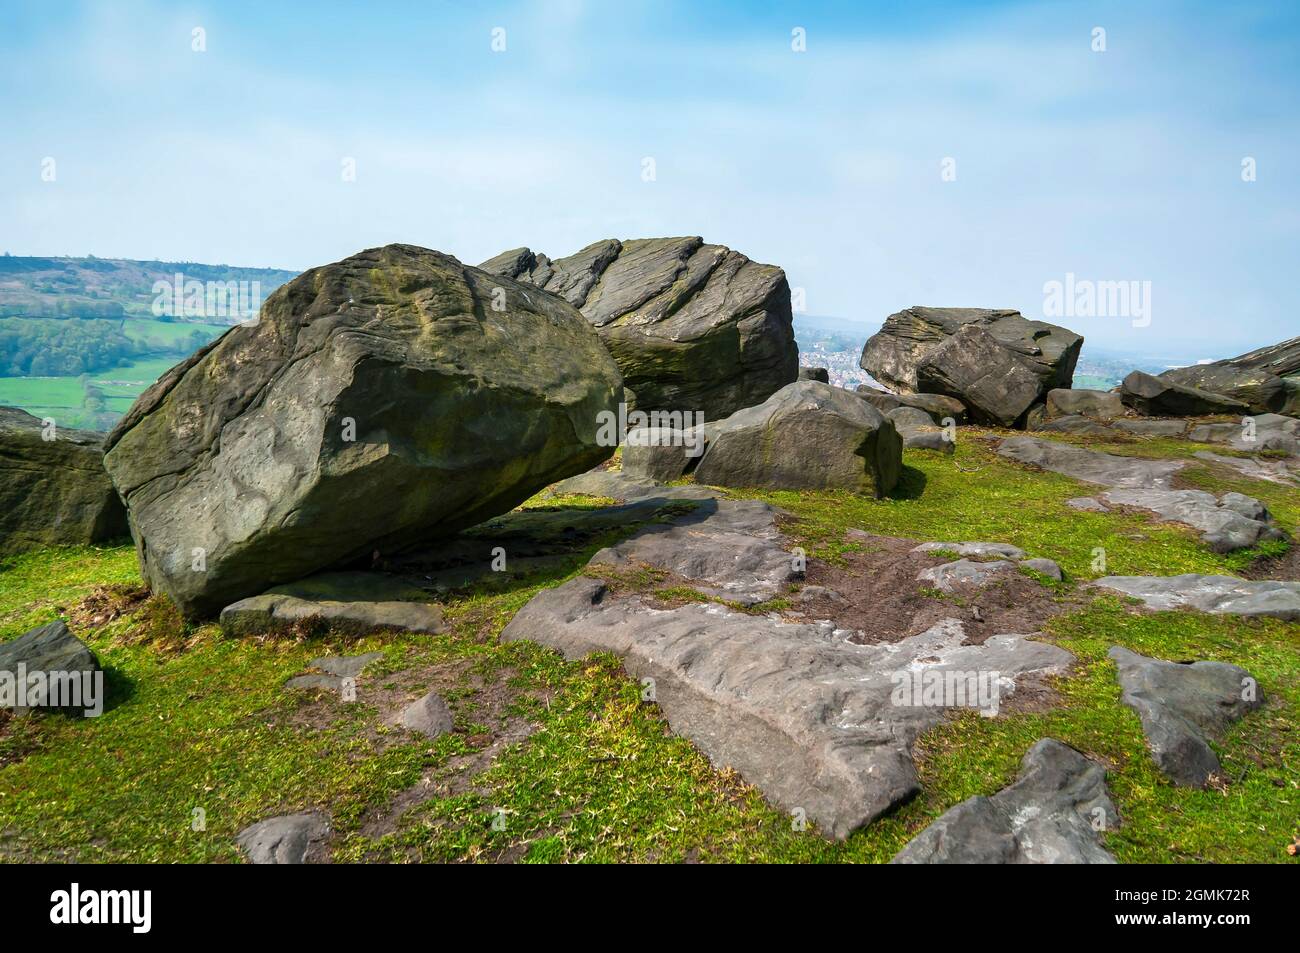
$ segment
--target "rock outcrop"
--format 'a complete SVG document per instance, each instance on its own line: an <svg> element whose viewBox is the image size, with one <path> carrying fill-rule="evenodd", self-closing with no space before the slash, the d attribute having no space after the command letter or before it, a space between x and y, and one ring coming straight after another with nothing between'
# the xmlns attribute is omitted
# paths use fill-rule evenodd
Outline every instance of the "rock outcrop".
<svg viewBox="0 0 1300 953"><path fill-rule="evenodd" d="M711 427L705 452L695 471L696 482L721 486L821 489L841 488L882 497L895 486L901 471L902 441L893 423L864 401L848 391L814 381L799 381L783 388L763 403L740 411Z"/></svg>
<svg viewBox="0 0 1300 953"><path fill-rule="evenodd" d="M935 424L942 425L945 420L950 418L956 423L963 423L966 418L966 406L955 398L936 394L895 394L865 385L859 385L854 392L885 414L902 407L909 407L919 409L927 413Z"/></svg>
<svg viewBox="0 0 1300 953"><path fill-rule="evenodd" d="M1047 737L1037 742L1024 756L1017 781L990 797L976 796L962 802L939 817L892 859L891 864L1018 864L1115 863L1114 857L1102 847L1100 832L1119 827L1119 816L1105 786L1105 769L1076 750Z"/></svg>
<svg viewBox="0 0 1300 953"><path fill-rule="evenodd" d="M1246 403L1224 395L1181 385L1171 380L1136 370L1127 375L1121 385L1120 394L1123 403L1139 413L1149 416L1199 416L1221 414L1242 414L1250 410Z"/></svg>
<svg viewBox="0 0 1300 953"><path fill-rule="evenodd" d="M97 543L125 537L128 532L126 512L103 465L103 435L56 426L47 429L42 420L16 408L0 406L0 557L46 546Z"/></svg>
<svg viewBox="0 0 1300 953"><path fill-rule="evenodd" d="M1211 776L1220 770L1220 762L1208 740L1219 738L1230 725L1263 704L1263 698L1256 682L1245 669L1228 663L1209 661L1178 663L1146 657L1116 645L1107 653L1116 664L1123 702L1138 713L1151 755L1162 772L1180 786L1204 787Z"/></svg>
<svg viewBox="0 0 1300 953"><path fill-rule="evenodd" d="M1069 388L1083 338L1061 327L1025 318L1018 311L965 308L933 308L916 306L889 316L881 330L867 341L860 363L875 379L901 393L930 393L950 396L963 402L974 422L1006 426L1022 423L1027 412L1055 388Z"/></svg>
<svg viewBox="0 0 1300 953"><path fill-rule="evenodd" d="M707 244L699 237L623 240L605 239L570 256L554 260L525 248L511 250L482 263L483 270L534 285L561 296L585 315L619 364L626 385L628 403L643 411L702 411L708 419L717 419L762 401L798 377L798 353L793 334L790 290L782 268L760 264L724 246Z"/></svg>
<svg viewBox="0 0 1300 953"><path fill-rule="evenodd" d="M895 644L856 645L830 623L793 623L697 603L664 610L637 596L619 597L599 580L580 577L535 596L503 630L502 640L531 639L559 650L573 660L596 650L619 655L633 678L646 680L674 730L691 739L716 765L735 768L779 807L802 811L826 833L839 839L915 794L919 784L909 748L922 732L943 720L947 704L977 707L976 690L929 705L908 684L976 672L998 673L1002 679L988 685L991 696L1006 695L1033 678L1065 672L1072 658L1065 650L1016 635L993 635L978 645L966 645L962 623L951 619Z"/></svg>
<svg viewBox="0 0 1300 953"><path fill-rule="evenodd" d="M1168 370L1158 376L1179 385L1222 395L1245 403L1252 413L1273 412L1294 415L1300 414L1300 336L1229 359L1212 363Z"/></svg>
<svg viewBox="0 0 1300 953"><path fill-rule="evenodd" d="M1105 453L1030 436L1017 436L1003 440L996 449L999 455L1019 462L1062 474L1081 481L1119 488L1169 488L1175 473L1183 467L1183 462L1174 460L1151 460Z"/></svg>
<svg viewBox="0 0 1300 953"><path fill-rule="evenodd" d="M308 271L272 294L255 325L236 327L171 371L140 397L109 438L105 464L128 509L143 574L151 587L170 596L189 617L214 612L231 602L312 572L447 535L507 511L556 479L585 471L614 452L598 439L602 411L614 415L622 393L618 369L584 317L560 298L465 265L434 250L395 244Z"/></svg>

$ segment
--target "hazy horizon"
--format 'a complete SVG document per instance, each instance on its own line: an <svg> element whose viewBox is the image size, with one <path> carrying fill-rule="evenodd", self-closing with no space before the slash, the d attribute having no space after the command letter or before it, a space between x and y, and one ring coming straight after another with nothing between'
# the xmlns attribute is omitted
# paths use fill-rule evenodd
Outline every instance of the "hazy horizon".
<svg viewBox="0 0 1300 953"><path fill-rule="evenodd" d="M1300 12L1288 5L1098 4L1083 10L1057 3L923 3L880 9L830 3L796 14L724 4L501 4L475 9L397 3L353 18L330 6L132 4L7 5L0 54L9 130L0 153L0 247L15 254L187 261L302 270L394 241L434 247L472 264L520 244L559 258L599 239L696 234L784 268L809 310L874 328L890 313L914 304L1011 308L1073 328L1099 349L1228 356L1295 335L1289 273L1299 251ZM1146 286L1146 316L1046 316L1047 283L1067 279Z"/></svg>

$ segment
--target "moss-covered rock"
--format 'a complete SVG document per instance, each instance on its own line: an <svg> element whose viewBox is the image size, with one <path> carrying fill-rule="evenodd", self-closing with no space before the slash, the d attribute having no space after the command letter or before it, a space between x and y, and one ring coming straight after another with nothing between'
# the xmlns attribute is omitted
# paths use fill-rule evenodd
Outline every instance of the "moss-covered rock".
<svg viewBox="0 0 1300 953"><path fill-rule="evenodd" d="M0 406L0 556L47 546L104 542L127 535L126 513L103 466L103 435L58 427L57 420L46 426L42 420L16 408Z"/></svg>

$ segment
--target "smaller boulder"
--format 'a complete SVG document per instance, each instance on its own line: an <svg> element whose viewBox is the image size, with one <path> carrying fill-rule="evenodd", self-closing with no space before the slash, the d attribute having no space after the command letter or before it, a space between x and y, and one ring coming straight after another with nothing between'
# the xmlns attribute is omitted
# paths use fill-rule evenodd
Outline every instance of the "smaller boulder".
<svg viewBox="0 0 1300 953"><path fill-rule="evenodd" d="M1119 826L1119 816L1105 786L1105 770L1073 748L1046 737L1030 748L1023 758L1017 781L990 797L974 796L944 813L892 859L894 864L1014 864L1115 863L1114 857L1103 848L1099 832Z"/></svg>
<svg viewBox="0 0 1300 953"><path fill-rule="evenodd" d="M823 367L800 366L797 380L809 380L818 381L824 383L829 383L829 373L827 368Z"/></svg>
<svg viewBox="0 0 1300 953"><path fill-rule="evenodd" d="M865 385L859 385L855 392L860 397L870 403L883 413L887 413L900 407L910 407L922 410L929 414L934 424L943 425L945 420L950 418L956 423L963 423L966 418L966 407L961 401L952 397L936 394L919 393L915 394L895 394Z"/></svg>
<svg viewBox="0 0 1300 953"><path fill-rule="evenodd" d="M743 409L718 423L696 472L696 481L707 485L769 487L787 489L820 489L841 488L882 497L893 488L900 476L902 441L894 425L876 409L845 390L815 381L798 381L780 389L761 405Z"/></svg>
<svg viewBox="0 0 1300 953"><path fill-rule="evenodd" d="M1046 403L1046 413L1049 418L1076 415L1107 421L1125 414L1125 407L1118 393L1096 390L1059 388L1048 391Z"/></svg>
<svg viewBox="0 0 1300 953"><path fill-rule="evenodd" d="M444 699L435 692L430 692L403 709L396 721L400 726L431 739L452 731L454 726L454 719Z"/></svg>
<svg viewBox="0 0 1300 953"><path fill-rule="evenodd" d="M0 708L23 710L34 708L70 708L71 698L63 694L65 687L75 694L78 707L90 711L92 699L85 697L85 676L93 676L101 670L96 656L83 642L72 634L63 620L57 620L27 632L13 640L0 644L0 672L12 676L16 688L20 670L25 674L44 673L44 684L25 683L21 697L9 697L0 683ZM67 679L75 679L79 683L74 687ZM98 698L98 704L102 706L103 698Z"/></svg>
<svg viewBox="0 0 1300 953"><path fill-rule="evenodd" d="M329 823L322 814L311 812L266 819L247 827L237 835L236 839L251 864L301 864L320 859L330 831Z"/></svg>
<svg viewBox="0 0 1300 953"><path fill-rule="evenodd" d="M1204 787L1211 775L1220 771L1219 759L1207 742L1222 735L1229 725L1264 703L1258 685L1246 670L1228 663L1209 661L1178 663L1146 657L1116 645L1107 654L1117 665L1118 679L1123 692L1121 700L1138 713L1152 756L1160 770L1180 786Z"/></svg>
<svg viewBox="0 0 1300 953"><path fill-rule="evenodd" d="M697 465L705 450L705 427L696 427L683 430L659 427L631 430L626 436L622 454L622 470L629 478L657 483L668 483L682 478Z"/></svg>
<svg viewBox="0 0 1300 953"><path fill-rule="evenodd" d="M1113 421L1110 426L1130 434L1140 436L1180 436L1187 432L1188 420L1176 418L1161 419L1135 418L1121 418Z"/></svg>
<svg viewBox="0 0 1300 953"><path fill-rule="evenodd" d="M1105 437L1112 433L1108 427L1092 418L1080 415L1068 415L1045 421L1039 428L1044 431L1070 433L1075 435Z"/></svg>
<svg viewBox="0 0 1300 953"><path fill-rule="evenodd" d="M1123 403L1139 413L1149 416L1199 416L1221 414L1244 414L1250 409L1246 403L1227 396L1180 385L1171 381L1135 369L1123 380L1120 393Z"/></svg>

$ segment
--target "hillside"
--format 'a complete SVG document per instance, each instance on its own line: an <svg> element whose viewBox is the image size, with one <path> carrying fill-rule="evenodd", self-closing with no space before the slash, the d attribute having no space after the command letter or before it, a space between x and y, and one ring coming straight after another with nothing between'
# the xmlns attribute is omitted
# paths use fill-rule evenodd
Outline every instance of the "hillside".
<svg viewBox="0 0 1300 953"><path fill-rule="evenodd" d="M166 370L238 322L254 315L262 300L295 274L284 270L193 263L62 257L50 258L5 255L0 258L0 404L19 407L37 416L53 418L66 426L95 430L109 430L134 399Z"/></svg>

